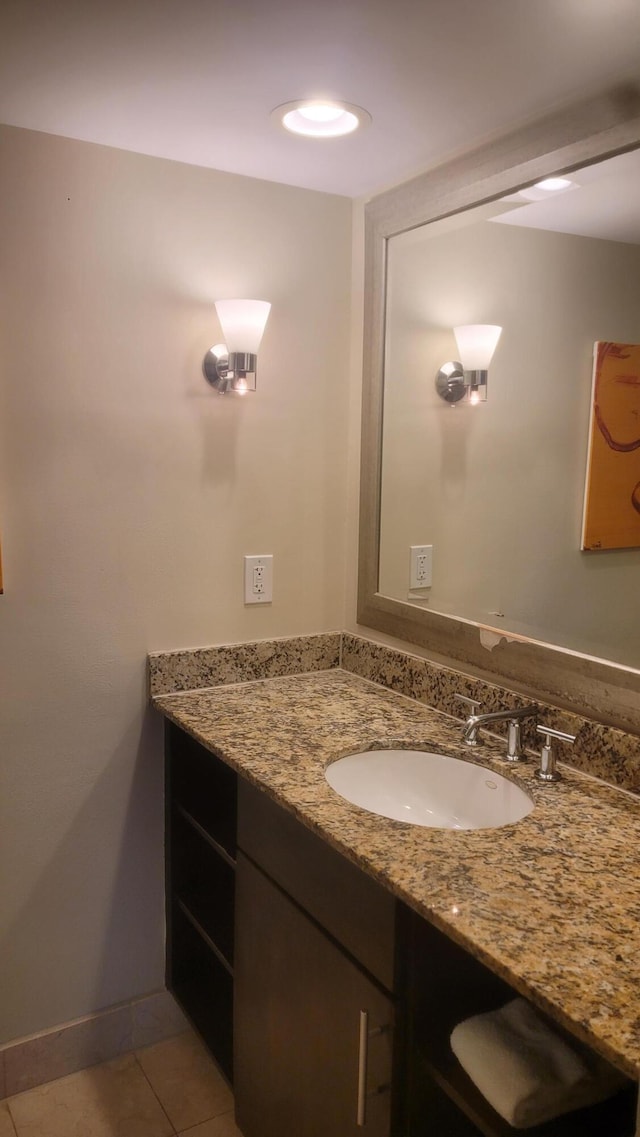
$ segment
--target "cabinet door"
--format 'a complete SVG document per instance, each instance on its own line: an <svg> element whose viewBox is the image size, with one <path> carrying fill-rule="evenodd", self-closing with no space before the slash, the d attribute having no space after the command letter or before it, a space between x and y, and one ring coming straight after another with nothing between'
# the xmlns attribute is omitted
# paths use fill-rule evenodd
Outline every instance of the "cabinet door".
<svg viewBox="0 0 640 1137"><path fill-rule="evenodd" d="M245 1137L385 1137L389 1134L393 1004L389 998L283 893L240 852L237 866L234 1067L234 1086L237 1122Z"/></svg>

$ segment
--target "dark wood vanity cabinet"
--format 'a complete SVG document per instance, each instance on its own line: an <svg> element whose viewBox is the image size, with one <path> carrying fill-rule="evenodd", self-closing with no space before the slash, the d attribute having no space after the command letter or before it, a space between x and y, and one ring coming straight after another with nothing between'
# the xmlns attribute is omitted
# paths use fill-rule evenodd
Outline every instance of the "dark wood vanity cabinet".
<svg viewBox="0 0 640 1137"><path fill-rule="evenodd" d="M392 1063L393 1003L317 924L243 854L238 854L238 926L244 930L237 956L235 1026L235 1072L236 1120L245 1137L280 1137L286 1133L315 1137L357 1137L361 1132L376 1137L389 1137ZM360 1038L360 1020L364 1015L364 1038ZM358 1105L361 1109L362 1129L358 1124Z"/></svg>
<svg viewBox="0 0 640 1137"><path fill-rule="evenodd" d="M516 1132L492 1110L460 1068L449 1047L450 1030L465 1017L498 1007L513 997L513 990L270 799L176 727L167 724L167 983L234 1086L237 1122L245 1137L476 1137L512 1137ZM635 1134L635 1090L630 1086L613 1100L525 1131L532 1137L630 1137Z"/></svg>
<svg viewBox="0 0 640 1137"><path fill-rule="evenodd" d="M173 724L167 723L165 764L166 866L166 983L196 1027L229 1080L233 1077L234 931L235 925L237 798L237 774Z"/></svg>
<svg viewBox="0 0 640 1137"><path fill-rule="evenodd" d="M239 787L236 922L235 1088L237 1121L245 1137L279 1137L286 1132L312 1137L390 1137L396 1008L394 993L396 904L393 897L256 789L241 780Z"/></svg>
<svg viewBox="0 0 640 1137"><path fill-rule="evenodd" d="M406 1068L407 1132L408 1137L514 1137L518 1132L533 1137L634 1137L637 1089L631 1084L614 1097L600 1104L561 1116L542 1125L516 1130L498 1115L476 1088L454 1056L449 1042L452 1029L466 1018L498 1008L515 997L513 989L466 951L413 913L409 923L405 946L404 996L407 1008Z"/></svg>

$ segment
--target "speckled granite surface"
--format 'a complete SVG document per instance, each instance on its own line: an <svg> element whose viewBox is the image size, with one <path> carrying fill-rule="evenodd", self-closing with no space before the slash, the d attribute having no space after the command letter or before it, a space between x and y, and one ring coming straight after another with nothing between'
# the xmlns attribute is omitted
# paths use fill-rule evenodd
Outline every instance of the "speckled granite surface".
<svg viewBox="0 0 640 1137"><path fill-rule="evenodd" d="M467 711L454 697L456 692L481 701L481 711L491 711L514 705L526 705L534 701L495 684L469 677L455 670L348 633L343 633L341 659L343 668L458 718L465 718ZM539 702L538 722L577 736L574 745L558 744L562 760L583 771L629 791L640 794L640 738L569 711ZM541 741L532 721L523 721L523 745L539 750ZM495 723L491 728L494 733L506 733L506 726ZM597 718L598 708L593 706L589 713Z"/></svg>
<svg viewBox="0 0 640 1137"><path fill-rule="evenodd" d="M237 644L154 653L149 656L149 687L151 696L334 668L338 666L460 719L466 716L465 707L453 698L457 692L479 700L485 712L533 701L496 684L470 677L454 669L349 633L335 632ZM574 746L559 744L563 760L583 771L629 791L640 794L640 737L596 722L598 708L593 707L589 718L540 702L539 721L577 736ZM524 745L539 750L540 739L531 720L522 724ZM507 732L501 723L492 727L493 733Z"/></svg>
<svg viewBox="0 0 640 1137"><path fill-rule="evenodd" d="M519 823L496 830L450 831L420 828L374 816L347 803L330 789L322 773L328 763L350 752L395 742L469 758L469 751L460 744L460 725L420 704L339 669L156 698L155 705L375 878L509 981L514 988L636 1079L640 1072L640 801L565 768L563 783L541 787L532 777L534 761L521 763L516 776L493 744L483 747L481 762L519 781L535 799L535 810Z"/></svg>
<svg viewBox="0 0 640 1137"><path fill-rule="evenodd" d="M341 632L329 633L175 651L151 653L149 657L149 689L152 696L167 693L273 677L333 668L339 666Z"/></svg>

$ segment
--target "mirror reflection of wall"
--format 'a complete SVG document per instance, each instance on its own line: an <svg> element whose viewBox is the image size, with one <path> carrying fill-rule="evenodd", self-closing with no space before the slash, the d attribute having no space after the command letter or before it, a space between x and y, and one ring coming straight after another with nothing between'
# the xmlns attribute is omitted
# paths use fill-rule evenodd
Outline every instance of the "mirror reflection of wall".
<svg viewBox="0 0 640 1137"><path fill-rule="evenodd" d="M389 239L379 584L381 594L637 667L640 654L637 607L640 550L581 553L580 542L591 394L593 344L597 340L640 343L640 154L635 151L571 175L572 188L534 200L518 194ZM451 406L437 396L433 381L441 364L457 357L452 326L467 323L499 324L504 329L489 372L488 402L477 407ZM409 591L409 548L433 544L433 584L429 590Z"/></svg>

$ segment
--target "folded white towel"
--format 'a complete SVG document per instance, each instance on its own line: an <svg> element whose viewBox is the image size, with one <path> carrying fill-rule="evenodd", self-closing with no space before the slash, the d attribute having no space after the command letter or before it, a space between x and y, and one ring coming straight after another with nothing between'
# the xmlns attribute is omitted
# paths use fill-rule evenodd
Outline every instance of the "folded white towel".
<svg viewBox="0 0 640 1137"><path fill-rule="evenodd" d="M524 999L517 998L498 1010L470 1018L456 1026L451 1035L451 1047L463 1068L492 1107L515 1128L528 1128L570 1111L606 1099L624 1083L624 1078L603 1061L586 1054L584 1058L549 1027Z"/></svg>

